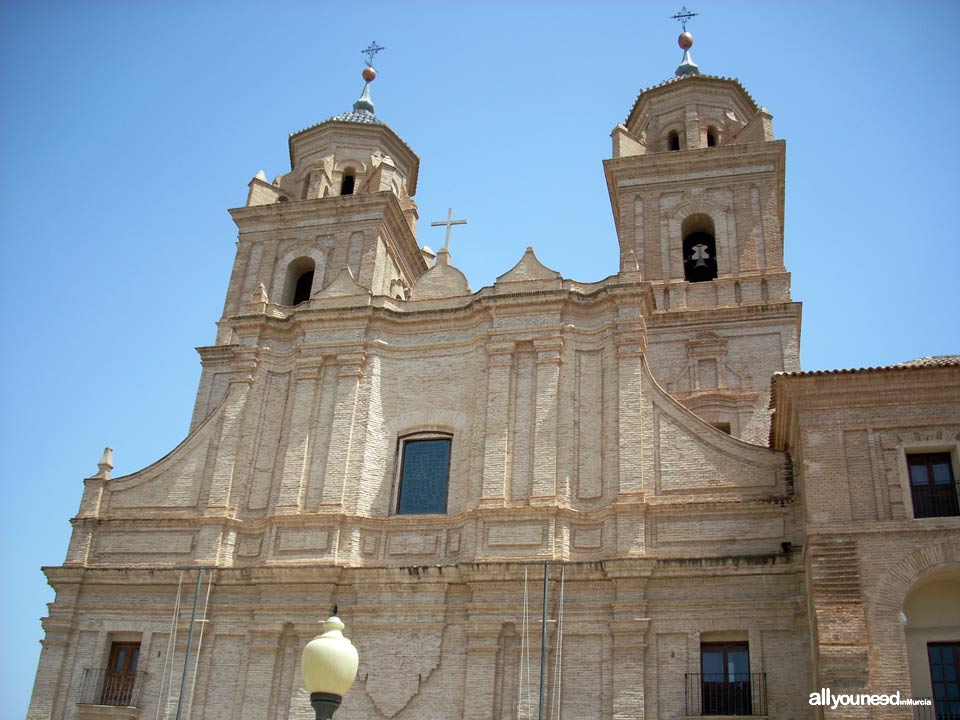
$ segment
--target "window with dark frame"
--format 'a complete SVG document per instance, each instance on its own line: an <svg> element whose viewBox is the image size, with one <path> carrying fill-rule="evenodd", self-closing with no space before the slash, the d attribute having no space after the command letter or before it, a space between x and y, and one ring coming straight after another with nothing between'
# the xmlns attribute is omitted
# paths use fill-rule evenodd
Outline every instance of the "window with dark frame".
<svg viewBox="0 0 960 720"><path fill-rule="evenodd" d="M701 643L702 715L752 715L751 677L749 663L749 648L747 642L724 642L708 643Z"/></svg>
<svg viewBox="0 0 960 720"><path fill-rule="evenodd" d="M130 704L136 680L140 646L140 642L113 642L111 646L108 664L104 675L103 686L100 693L100 704L112 706L126 706Z"/></svg>
<svg viewBox="0 0 960 720"><path fill-rule="evenodd" d="M446 514L452 437L448 435L434 434L423 434L401 438L399 447L400 459L399 484L396 510L396 514Z"/></svg>
<svg viewBox="0 0 960 720"><path fill-rule="evenodd" d="M952 468L951 456L949 452L937 452L935 453L909 453L907 457L912 504L915 518L948 517L960 515L960 504L958 500L957 487Z"/></svg>
<svg viewBox="0 0 960 720"><path fill-rule="evenodd" d="M954 642L936 642L928 643L927 647L933 694L934 709L936 720L952 720L960 717L960 641Z"/></svg>

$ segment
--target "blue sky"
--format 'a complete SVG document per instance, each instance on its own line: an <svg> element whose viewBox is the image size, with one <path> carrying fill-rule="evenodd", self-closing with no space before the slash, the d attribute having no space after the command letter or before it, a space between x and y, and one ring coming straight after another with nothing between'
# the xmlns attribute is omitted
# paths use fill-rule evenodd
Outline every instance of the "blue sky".
<svg viewBox="0 0 960 720"><path fill-rule="evenodd" d="M639 91L671 76L680 59L674 2L284 2L99 2L3 3L0 7L0 284L6 297L2 360L2 492L8 511L3 532L3 717L23 717L36 667L44 604L54 598L38 568L62 563L85 476L93 474L104 445L116 448L116 475L135 471L167 453L186 433L200 369L195 346L212 344L233 258L236 233L226 209L244 204L247 182L261 168L271 178L288 170L287 135L348 109L361 91L362 49L374 38L384 47L372 93L379 115L421 156L419 240L437 248L444 232L429 226L451 207L470 224L454 231L452 255L475 289L490 284L532 245L543 262L568 277L592 282L617 271L617 243L600 161L610 155L609 131L626 117ZM918 13L908 2L710 2L693 5L694 58L705 73L738 77L757 102L773 112L776 135L787 140L786 263L793 276L793 298L803 302L802 362L805 369L881 365L926 355L960 352L955 218L960 171L959 92L953 70L960 3L932 1Z"/></svg>

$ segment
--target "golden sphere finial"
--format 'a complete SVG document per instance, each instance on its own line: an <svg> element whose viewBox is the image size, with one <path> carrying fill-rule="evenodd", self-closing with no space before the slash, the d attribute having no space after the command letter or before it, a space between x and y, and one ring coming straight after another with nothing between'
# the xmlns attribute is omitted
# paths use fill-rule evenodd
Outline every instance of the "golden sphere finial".
<svg viewBox="0 0 960 720"><path fill-rule="evenodd" d="M691 33L685 31L680 34L678 40L678 44L684 51L688 50L692 47L693 43L693 37Z"/></svg>

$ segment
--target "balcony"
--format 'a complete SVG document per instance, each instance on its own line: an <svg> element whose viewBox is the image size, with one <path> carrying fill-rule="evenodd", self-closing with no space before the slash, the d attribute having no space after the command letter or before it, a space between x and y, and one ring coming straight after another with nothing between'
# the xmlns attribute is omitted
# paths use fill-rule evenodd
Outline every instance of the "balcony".
<svg viewBox="0 0 960 720"><path fill-rule="evenodd" d="M92 720L96 718L120 718L133 719L138 717L141 690L145 679L145 673L141 671L127 672L114 672L101 668L85 668L78 702L79 716L85 720Z"/></svg>
<svg viewBox="0 0 960 720"><path fill-rule="evenodd" d="M686 717L719 716L727 717L740 716L766 717L767 713L765 673L723 674L686 674L685 688L686 694Z"/></svg>

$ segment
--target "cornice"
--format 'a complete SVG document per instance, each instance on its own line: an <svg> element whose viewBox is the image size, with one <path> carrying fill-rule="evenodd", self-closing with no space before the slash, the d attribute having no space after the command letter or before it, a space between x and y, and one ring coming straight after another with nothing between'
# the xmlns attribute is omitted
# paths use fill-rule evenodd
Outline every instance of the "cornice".
<svg viewBox="0 0 960 720"><path fill-rule="evenodd" d="M763 318L771 320L794 319L799 322L802 311L802 303L794 301L789 302L731 306L695 310L689 309L656 312L646 319L650 330L667 328L671 326L682 326L686 329L695 329L692 324L700 320L706 326L713 328L718 321L739 321L748 317L752 320Z"/></svg>
<svg viewBox="0 0 960 720"><path fill-rule="evenodd" d="M724 145L714 147L649 153L604 159L603 163L606 171L618 177L629 171L631 177L663 176L663 184L674 182L669 176L692 172L697 173L713 170L729 170L731 175L739 174L745 163L751 160L773 162L776 169L782 170L787 141L779 139L761 142Z"/></svg>
<svg viewBox="0 0 960 720"><path fill-rule="evenodd" d="M243 313L225 318L231 327L249 329L271 327L274 331L283 330L291 340L314 328L358 326L375 321L388 325L429 327L429 332L436 330L430 323L444 318L451 319L454 326L479 326L499 315L543 314L547 308L562 314L570 308L594 308L596 313L611 312L624 304L640 304L643 316L654 317L652 295L649 284L642 281L621 282L618 276L611 276L588 292L582 292L579 286L566 280L561 288L525 291L501 292L494 286L485 287L470 296L451 298L448 306L438 305L433 300L430 307L422 307L419 303L399 301L387 296L361 294L353 304L329 303L315 299L293 309L285 316ZM348 302L351 298L336 298Z"/></svg>

